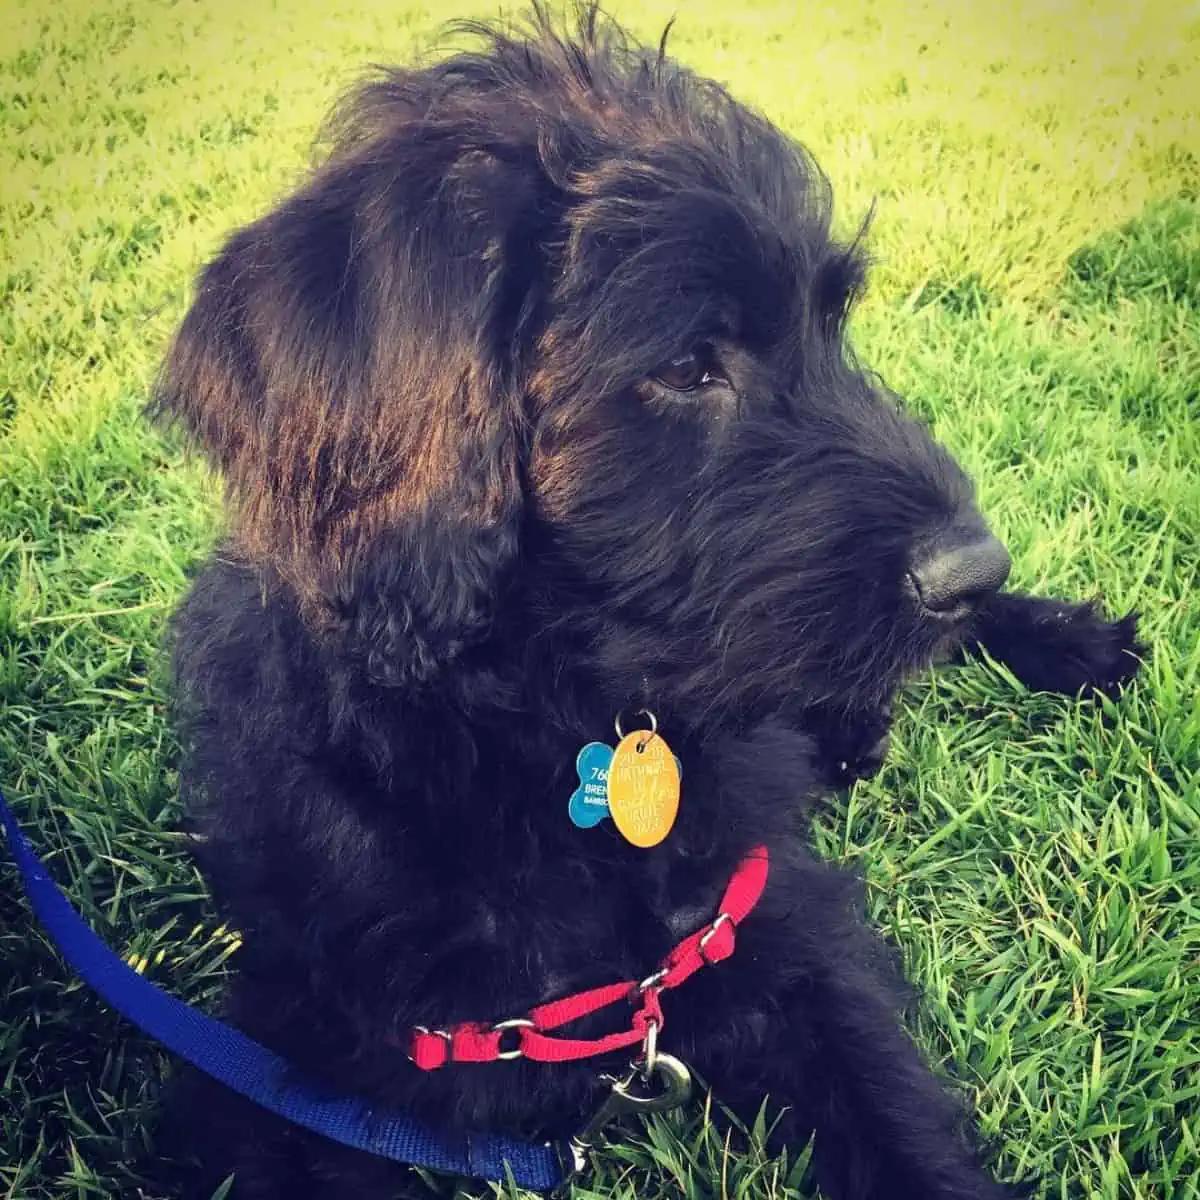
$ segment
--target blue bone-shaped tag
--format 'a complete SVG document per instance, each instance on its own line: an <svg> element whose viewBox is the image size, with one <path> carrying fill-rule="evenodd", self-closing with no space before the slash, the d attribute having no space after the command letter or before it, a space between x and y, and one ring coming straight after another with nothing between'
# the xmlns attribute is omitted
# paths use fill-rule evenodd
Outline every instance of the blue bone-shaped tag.
<svg viewBox="0 0 1200 1200"><path fill-rule="evenodd" d="M581 783L571 795L568 810L571 822L580 828L592 828L610 816L608 804L608 772L614 753L613 748L603 743L593 742L584 746L577 756L576 768ZM681 779L683 769L677 755L675 759Z"/></svg>
<svg viewBox="0 0 1200 1200"><path fill-rule="evenodd" d="M610 746L596 741L584 746L578 754L576 764L580 785L572 794L569 803L569 817L578 828L591 828L609 816L607 793L608 771L614 752Z"/></svg>

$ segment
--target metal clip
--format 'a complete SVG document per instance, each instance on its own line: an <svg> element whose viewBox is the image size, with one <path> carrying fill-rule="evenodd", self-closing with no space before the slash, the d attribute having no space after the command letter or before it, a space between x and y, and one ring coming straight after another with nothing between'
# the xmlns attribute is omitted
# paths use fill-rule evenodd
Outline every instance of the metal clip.
<svg viewBox="0 0 1200 1200"><path fill-rule="evenodd" d="M644 1079L649 1077L655 1070L657 1063L657 1046L658 1022L651 1018L647 1023L641 1058L635 1064L641 1072Z"/></svg>
<svg viewBox="0 0 1200 1200"><path fill-rule="evenodd" d="M587 1166L587 1151L594 1146L607 1126L626 1115L670 1110L686 1102L691 1092L692 1080L689 1070L683 1062L669 1054L657 1053L651 1066L647 1063L634 1065L622 1079L604 1076L612 1082L611 1092L594 1114L575 1135L558 1148L563 1170L563 1179L554 1195L565 1195L569 1183ZM638 1083L646 1085L656 1082L661 1090L643 1092Z"/></svg>

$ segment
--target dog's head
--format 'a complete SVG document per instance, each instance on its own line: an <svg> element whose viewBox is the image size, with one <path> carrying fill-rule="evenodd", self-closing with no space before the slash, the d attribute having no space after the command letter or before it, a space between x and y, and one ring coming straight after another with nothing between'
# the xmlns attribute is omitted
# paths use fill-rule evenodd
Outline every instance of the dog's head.
<svg viewBox="0 0 1200 1200"><path fill-rule="evenodd" d="M765 121L656 51L637 48L590 8L567 37L539 10L526 34L483 31L484 47L418 70L391 70L356 93L335 125L332 157L292 198L233 238L205 272L160 381L157 407L181 419L227 477L241 549L288 580L318 627L380 684L421 688L444 674L542 649L618 705L641 701L696 718L777 707L876 707L962 625L974 598L1002 584L1009 560L976 514L965 475L847 350L843 329L865 271L859 249L831 239L829 186L802 149Z"/></svg>

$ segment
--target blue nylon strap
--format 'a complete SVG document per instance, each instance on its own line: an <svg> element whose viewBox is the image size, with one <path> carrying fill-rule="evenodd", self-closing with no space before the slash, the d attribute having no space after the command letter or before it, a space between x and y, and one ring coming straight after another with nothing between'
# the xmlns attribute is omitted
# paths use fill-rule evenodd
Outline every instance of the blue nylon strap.
<svg viewBox="0 0 1200 1200"><path fill-rule="evenodd" d="M322 1096L293 1081L286 1061L245 1035L169 995L128 966L85 923L47 873L18 826L0 790L0 815L31 906L67 962L108 1004L178 1056L252 1101L292 1122L338 1142L395 1161L465 1176L504 1181L509 1173L518 1185L534 1191L550 1191L562 1181L562 1169L553 1146L472 1133L456 1146L409 1116L375 1114L353 1099Z"/></svg>

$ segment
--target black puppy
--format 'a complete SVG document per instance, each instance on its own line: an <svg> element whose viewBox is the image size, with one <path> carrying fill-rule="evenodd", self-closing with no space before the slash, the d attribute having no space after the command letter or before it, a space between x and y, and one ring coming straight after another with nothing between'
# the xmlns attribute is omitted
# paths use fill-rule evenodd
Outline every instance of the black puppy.
<svg viewBox="0 0 1200 1200"><path fill-rule="evenodd" d="M590 8L566 35L539 9L524 34L477 28L484 47L419 70L391 70L359 91L340 115L332 157L292 198L232 238L206 271L161 378L157 410L181 421L228 481L232 528L177 615L175 652L186 789L216 900L243 935L228 1016L322 1084L444 1127L540 1136L569 1132L607 1093L599 1075L629 1062L630 1049L579 1062L538 1063L524 1028L491 1034L492 1024L584 989L649 976L674 944L711 924L736 865L756 845L770 853L766 892L736 932L736 953L661 995L661 1046L699 1070L722 1102L753 1112L767 1093L787 1109L779 1134L797 1148L815 1131L814 1174L832 1200L944 1200L1005 1194L976 1164L957 1111L901 1027L899 989L883 946L860 921L860 885L809 854L803 813L831 782L874 765L897 687L914 672L977 641L1038 687L1113 689L1135 669L1134 620L1106 624L1089 607L1000 593L1010 562L977 513L965 474L846 349L844 321L864 278L859 249L831 240L828 184L801 148L720 88L627 39ZM213 1089L196 1111L208 1181L235 1169L239 1197L387 1197L405 1170L299 1132ZM629 844L614 820L579 829L567 815L580 747L651 720L683 766L682 798L673 829L650 849ZM504 1062L466 1063L466 1042L417 1033L469 1022L489 1049L530 1052ZM558 1033L579 1039L630 1028L638 994Z"/></svg>

